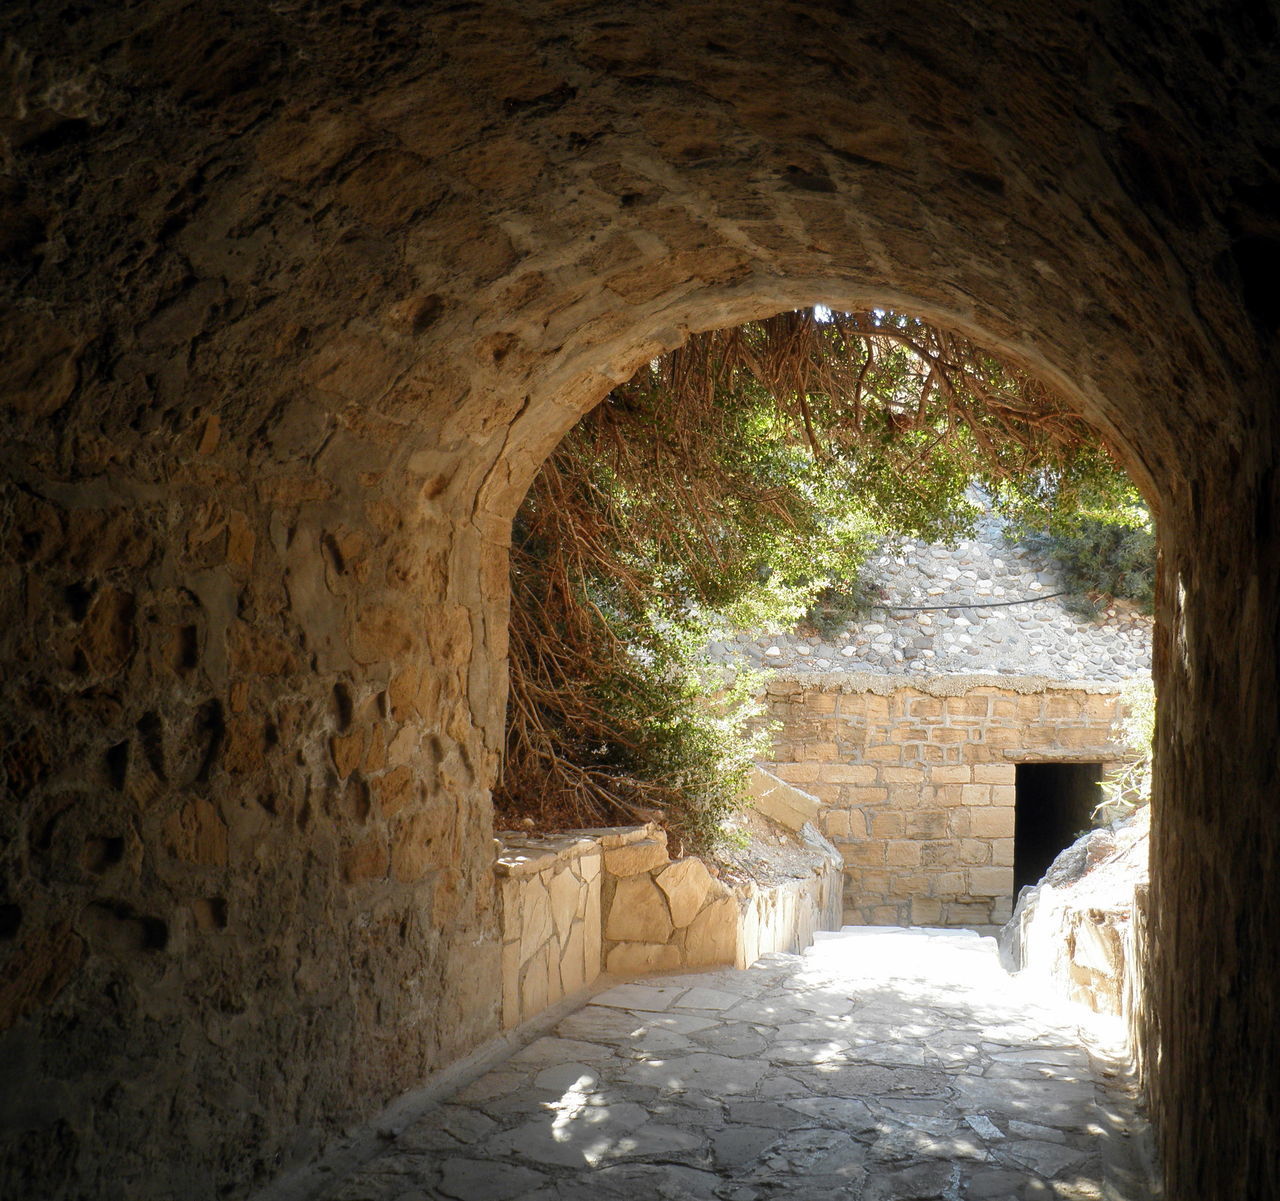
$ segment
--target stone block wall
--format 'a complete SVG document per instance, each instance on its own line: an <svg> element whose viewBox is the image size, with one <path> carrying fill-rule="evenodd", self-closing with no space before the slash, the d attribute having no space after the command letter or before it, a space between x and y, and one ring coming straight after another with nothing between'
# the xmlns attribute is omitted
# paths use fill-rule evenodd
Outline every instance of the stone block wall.
<svg viewBox="0 0 1280 1201"><path fill-rule="evenodd" d="M770 950L797 951L811 943L815 930L836 928L840 923L841 861L836 849L815 833L807 840L808 874L764 885L749 882L730 887L699 858L669 859L665 830L649 825L584 831L549 837L504 836L495 870L500 892L503 951L503 1027L514 1027L595 980L603 970L620 976L722 965L745 967Z"/></svg>
<svg viewBox="0 0 1280 1201"><path fill-rule="evenodd" d="M842 923L843 884L840 859L837 852L829 864L809 877L776 883L768 887L748 886L740 893L741 917L735 966L747 967L762 955L775 951L795 953L812 944L817 930L837 930Z"/></svg>
<svg viewBox="0 0 1280 1201"><path fill-rule="evenodd" d="M782 5L769 22L751 5L297 6L129 4L7 6L0 407L6 478L0 502L0 786L0 1097L17 1099L0 1127L0 1194L90 1198L235 1198L497 1031L500 988L489 794L502 750L508 542L519 497L557 439L619 381L686 334L811 305L908 304L1026 366L1101 430L1160 513L1162 591L1154 657L1161 699L1150 933L1153 1094L1172 1199L1214 1201L1280 1195L1280 1040L1275 715L1280 709L1280 356L1275 355L1275 6L1175 4L865 6ZM329 740L361 726L411 767L409 800L370 795L384 768L339 773Z"/></svg>
<svg viewBox="0 0 1280 1201"><path fill-rule="evenodd" d="M508 1030L594 981L601 971L601 843L595 838L572 835L531 840L507 839L495 867L501 896L502 962L502 1026Z"/></svg>
<svg viewBox="0 0 1280 1201"><path fill-rule="evenodd" d="M740 911L729 889L697 857L669 860L665 832L649 826L648 837L605 851L604 912L605 965L609 972L621 975L735 962Z"/></svg>
<svg viewBox="0 0 1280 1201"><path fill-rule="evenodd" d="M922 679L906 686L900 677L811 673L804 676L778 676L767 684L768 712L778 723L769 771L820 799L819 825L844 856L844 921L848 923L991 927L1005 922L1013 910L1016 765L1021 762L1117 762L1124 754L1116 739L1117 693L1113 685L1068 684L1027 677L958 676Z"/></svg>

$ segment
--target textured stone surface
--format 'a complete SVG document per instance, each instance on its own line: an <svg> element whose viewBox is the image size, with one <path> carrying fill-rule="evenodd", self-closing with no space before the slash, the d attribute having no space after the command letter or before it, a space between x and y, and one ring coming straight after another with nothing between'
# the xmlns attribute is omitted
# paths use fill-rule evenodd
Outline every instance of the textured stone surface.
<svg viewBox="0 0 1280 1201"><path fill-rule="evenodd" d="M1142 998L1132 986L1136 949L1134 927L1141 919L1149 876L1149 806L1105 828L1088 832L1058 856L1037 886L1022 889L1012 917L999 933L1000 961L1010 970L1024 971L1045 980L1063 995L1100 1012L1132 1017Z"/></svg>
<svg viewBox="0 0 1280 1201"><path fill-rule="evenodd" d="M829 672L778 674L766 685L769 714L776 722L770 770L818 797L817 825L844 855L844 918L871 924L918 924L986 928L989 932L1008 920L1012 907L1017 762L1080 761L1116 765L1128 752L1118 738L1119 699L1114 686L986 675L917 677L908 682L895 676Z"/></svg>
<svg viewBox="0 0 1280 1201"><path fill-rule="evenodd" d="M665 895L673 924L677 928L687 927L701 909L712 884L712 879L704 863L696 857L689 857L673 862L655 876L656 883Z"/></svg>
<svg viewBox="0 0 1280 1201"><path fill-rule="evenodd" d="M985 672L1056 679L1122 682L1150 676L1152 620L1131 603L1117 602L1094 618L1068 611L1060 594L1066 589L1059 568L1032 544L1008 542L1003 521L988 509L980 519L974 536L949 545L907 538L885 540L866 566L881 592L884 606L825 639L814 634L788 633L759 636L746 632L712 647L713 653L729 662L739 658L753 668L791 673L847 671L908 675Z"/></svg>
<svg viewBox="0 0 1280 1201"><path fill-rule="evenodd" d="M489 793L503 744L506 542L525 485L565 429L635 367L700 330L812 303L898 305L974 335L1062 388L1109 438L1159 511L1162 587L1153 657L1162 703L1151 897L1152 1064L1173 1201L1220 1201L1280 1192L1280 1036L1271 984L1280 974L1274 750L1280 681L1280 459L1275 142L1276 22L1271 7L931 0L848 12L841 7L613 3L453 6L8 5L4 21L0 576L5 962L69 928L84 949L61 988L34 990L0 1043L0 1096L34 1097L2 1134L5 1195L60 1196L229 1197L250 1187L498 1029L501 950L492 890ZM226 825L226 863L170 855L164 827L198 799ZM381 778L403 765L414 772L406 803L383 806ZM364 756L339 778L330 742L359 730Z"/></svg>
<svg viewBox="0 0 1280 1201"><path fill-rule="evenodd" d="M599 845L595 839L576 834L543 838L509 836L500 844L497 865L502 951L502 1026L508 1029L537 1015L549 1005L593 982L602 969L600 926Z"/></svg>
<svg viewBox="0 0 1280 1201"><path fill-rule="evenodd" d="M671 917L664 895L647 872L637 875L628 875L618 881L606 922L605 937L612 940L664 943L670 938L673 928Z"/></svg>
<svg viewBox="0 0 1280 1201"><path fill-rule="evenodd" d="M545 836L505 834L500 842L496 868L501 919L502 1025L508 1029L536 1017L543 1009L593 981L602 969L623 976L720 963L747 966L762 954L778 949L797 951L811 944L815 931L834 928L840 919L840 856L810 825L798 836L782 828L764 828L756 818L745 843L759 871L761 851L775 857L771 869L731 889L717 879L700 859L688 857L671 863L665 855L649 869L618 877L608 870L609 857L636 847L652 863L652 846L665 847L665 836L651 825ZM624 858L621 866L629 872L635 861Z"/></svg>
<svg viewBox="0 0 1280 1201"><path fill-rule="evenodd" d="M675 969L682 966L683 958L680 947L664 942L621 941L609 947L605 961L606 971L616 975L637 975Z"/></svg>
<svg viewBox="0 0 1280 1201"><path fill-rule="evenodd" d="M821 810L821 804L816 798L758 766L753 766L750 773L748 789L756 811L794 831L799 831L804 824L815 820Z"/></svg>
<svg viewBox="0 0 1280 1201"><path fill-rule="evenodd" d="M739 910L733 898L725 897L714 901L701 912L687 929L685 937L686 960L690 966L702 966L736 962L738 953L738 934Z"/></svg>
<svg viewBox="0 0 1280 1201"><path fill-rule="evenodd" d="M1099 1024L1076 1028L1079 1013L1047 1001L1000 971L991 942L963 933L850 929L824 935L804 956L770 955L749 971L690 974L612 988L561 1021L551 1037L541 1038L387 1141L377 1157L322 1187L316 1201L392 1201L409 1196L508 1197L517 1185L531 1198L699 1197L758 1201L782 1195L828 1199L1095 1198L1148 1201L1151 1133L1135 1106L1132 1082L1101 1040L1115 1030Z"/></svg>
<svg viewBox="0 0 1280 1201"><path fill-rule="evenodd" d="M649 872L665 864L668 859L665 839L647 838L619 847L604 851L603 866L605 871L619 877L629 877Z"/></svg>

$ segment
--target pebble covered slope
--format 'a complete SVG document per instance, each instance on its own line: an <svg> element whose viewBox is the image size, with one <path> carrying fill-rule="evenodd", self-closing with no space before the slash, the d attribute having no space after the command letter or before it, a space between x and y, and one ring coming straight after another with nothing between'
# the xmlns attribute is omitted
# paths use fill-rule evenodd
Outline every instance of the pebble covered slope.
<svg viewBox="0 0 1280 1201"><path fill-rule="evenodd" d="M1047 599L1067 588L1053 561L1029 545L1006 542L1001 521L990 513L981 520L974 538L961 540L953 547L907 538L883 543L867 567L883 588L886 610L851 624L829 639L793 632L763 636L747 632L712 646L713 653L727 660L738 659L753 667L797 673L838 671L922 675L986 673L1045 677L1056 680L1119 682L1150 676L1152 619L1127 602L1114 602L1098 620L1078 615L1064 607L1064 598ZM925 610L899 612L895 607Z"/></svg>

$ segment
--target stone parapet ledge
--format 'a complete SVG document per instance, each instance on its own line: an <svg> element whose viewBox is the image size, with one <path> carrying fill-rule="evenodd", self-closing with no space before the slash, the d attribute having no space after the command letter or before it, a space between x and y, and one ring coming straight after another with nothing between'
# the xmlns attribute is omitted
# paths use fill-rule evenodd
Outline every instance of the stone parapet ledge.
<svg viewBox="0 0 1280 1201"><path fill-rule="evenodd" d="M513 877L533 875L546 870L559 862L567 862L598 850L598 844L591 839L577 838L547 839L543 845L536 845L529 839L527 845L510 842L501 836L496 841L499 852L495 865L495 873L501 877Z"/></svg>
<svg viewBox="0 0 1280 1201"><path fill-rule="evenodd" d="M974 689L989 688L1021 694L1052 692L1078 692L1101 695L1116 695L1122 686L1113 680L1062 679L1037 675L1008 675L992 673L966 673L910 676L853 671L801 672L778 671L770 676L765 685L765 695L783 695L823 691L846 693L868 693L885 696L901 691L915 691L935 697L961 696ZM1133 675L1133 681L1149 681L1149 674Z"/></svg>
<svg viewBox="0 0 1280 1201"><path fill-rule="evenodd" d="M502 936L502 1028L513 1028L594 981L601 971L601 918L600 895L603 850L599 839L576 833L538 837L519 834L498 837L495 867Z"/></svg>
<svg viewBox="0 0 1280 1201"><path fill-rule="evenodd" d="M496 858L495 871L499 876L517 876L535 874L558 862L566 862L586 854L617 849L647 839L661 837L665 845L665 834L653 822L638 826L581 829L560 834L535 835L514 831L498 831L495 837Z"/></svg>
<svg viewBox="0 0 1280 1201"><path fill-rule="evenodd" d="M781 779L758 765L753 765L749 776L748 789L752 808L796 833L807 823L812 823L817 819L822 807L818 798Z"/></svg>
<svg viewBox="0 0 1280 1201"><path fill-rule="evenodd" d="M670 859L665 831L652 823L639 826L576 831L543 837L517 833L498 836L495 874L500 901L503 950L503 1027L513 1028L596 979L604 971L621 976L723 965L745 967L770 950L799 951L812 942L814 931L840 925L843 862L838 851L810 823L785 834L802 869L796 876L767 883L726 884L703 860L692 856Z"/></svg>

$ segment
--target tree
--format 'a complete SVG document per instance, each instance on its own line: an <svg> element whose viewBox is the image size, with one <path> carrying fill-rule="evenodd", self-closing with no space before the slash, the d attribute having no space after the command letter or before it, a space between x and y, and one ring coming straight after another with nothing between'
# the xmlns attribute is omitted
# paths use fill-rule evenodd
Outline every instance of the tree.
<svg viewBox="0 0 1280 1201"><path fill-rule="evenodd" d="M977 510L964 493L976 478L1024 517L1117 485L1118 471L1090 428L1038 383L958 336L899 314L878 311L849 314L795 313L698 337L640 372L579 422L544 466L514 521L512 554L511 690L506 759L497 801L502 817L577 826L661 814L675 834L701 849L713 842L720 820L738 804L746 771L758 748L748 732L756 713L756 681L728 673L704 653L708 641L725 625L791 624L821 601L838 612L857 607L867 592L861 569L877 536L891 531L939 541L971 533Z"/></svg>

